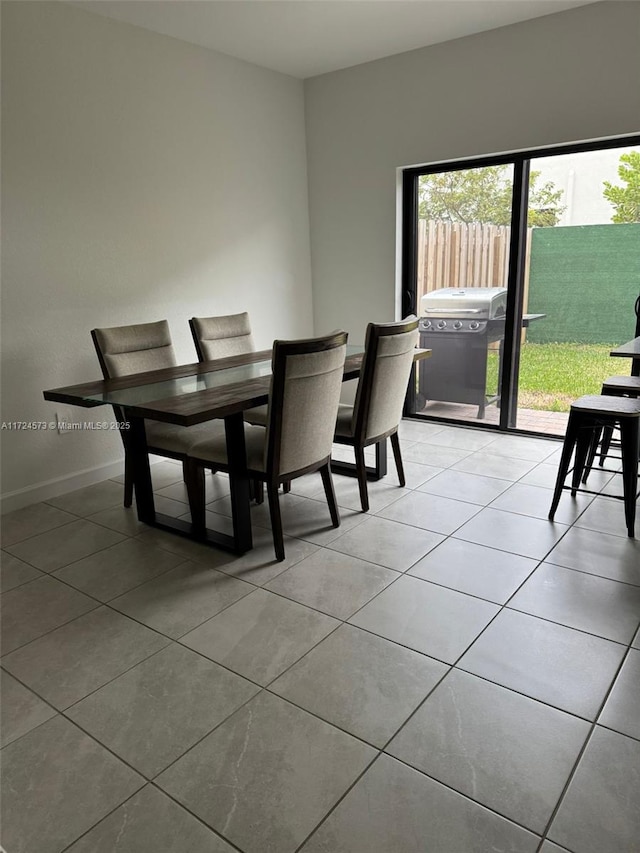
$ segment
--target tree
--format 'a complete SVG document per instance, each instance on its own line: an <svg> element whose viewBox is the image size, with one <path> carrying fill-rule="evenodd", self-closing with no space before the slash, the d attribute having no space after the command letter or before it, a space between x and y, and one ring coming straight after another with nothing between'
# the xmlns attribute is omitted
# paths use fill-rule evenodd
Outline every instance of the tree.
<svg viewBox="0 0 640 853"><path fill-rule="evenodd" d="M419 218L444 220L450 222L479 222L500 225L510 225L512 208L512 185L507 164L473 169L466 169L421 176L419 183ZM529 201L528 222L530 226L555 226L566 208L559 204L563 191L557 190L551 181L537 187L540 171L531 171L529 183Z"/></svg>
<svg viewBox="0 0 640 853"><path fill-rule="evenodd" d="M618 176L627 186L614 185L607 181L604 182L603 196L613 205L615 212L612 217L612 223L635 223L640 222L640 151L631 151L620 156L620 163L618 167Z"/></svg>

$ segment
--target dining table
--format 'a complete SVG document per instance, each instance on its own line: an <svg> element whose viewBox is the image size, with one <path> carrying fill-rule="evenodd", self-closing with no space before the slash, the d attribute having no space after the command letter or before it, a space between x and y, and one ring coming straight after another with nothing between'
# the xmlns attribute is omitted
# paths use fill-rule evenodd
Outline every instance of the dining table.
<svg viewBox="0 0 640 853"><path fill-rule="evenodd" d="M113 405L124 419L119 425L132 471L138 518L142 523L242 555L252 548L250 508L250 484L247 468L243 414L246 410L268 403L271 376L271 349L214 360L188 364L111 379L105 379L43 391L45 400L86 408ZM219 419L224 421L229 470L232 534L220 530L194 528L189 521L171 517L156 511L145 430L145 418L186 427ZM363 346L347 345L343 381L359 378L364 353ZM414 361L429 357L431 350L416 347ZM342 473L353 473L346 462L339 466ZM377 462L383 457L383 450L376 449ZM387 466L379 466L378 476L382 475Z"/></svg>
<svg viewBox="0 0 640 853"><path fill-rule="evenodd" d="M633 339L610 351L610 356L615 357L632 358L631 376L640 376L640 336Z"/></svg>

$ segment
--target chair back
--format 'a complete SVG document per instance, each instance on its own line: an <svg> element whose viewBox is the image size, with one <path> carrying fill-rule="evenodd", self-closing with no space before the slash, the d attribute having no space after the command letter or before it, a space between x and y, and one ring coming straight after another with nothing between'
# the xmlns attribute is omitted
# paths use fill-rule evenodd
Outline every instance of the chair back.
<svg viewBox="0 0 640 853"><path fill-rule="evenodd" d="M413 354L418 342L418 320L414 315L400 322L381 324L370 323L367 328L364 358L354 406L352 429L354 436L361 442L384 436L397 429L402 416L403 406L413 361Z"/></svg>
<svg viewBox="0 0 640 853"><path fill-rule="evenodd" d="M106 379L116 378L139 372L145 372L175 366L177 362L172 343L168 324L166 319L158 322L100 329L94 329L91 333L103 374Z"/></svg>
<svg viewBox="0 0 640 853"><path fill-rule="evenodd" d="M347 332L337 331L325 337L294 341L275 341L273 346L271 387L267 428L265 467L268 475L281 477L288 473L300 472L330 458L343 377L346 352Z"/></svg>
<svg viewBox="0 0 640 853"><path fill-rule="evenodd" d="M199 361L211 360L253 352L255 349L248 312L238 314L204 318L193 318L189 321Z"/></svg>

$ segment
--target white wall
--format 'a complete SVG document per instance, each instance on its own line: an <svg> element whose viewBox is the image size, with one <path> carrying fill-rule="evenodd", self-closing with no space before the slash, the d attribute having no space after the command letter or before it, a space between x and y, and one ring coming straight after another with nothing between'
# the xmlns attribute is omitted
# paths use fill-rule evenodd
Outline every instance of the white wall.
<svg viewBox="0 0 640 853"><path fill-rule="evenodd" d="M258 347L269 346L275 337L310 335L313 329L311 296L303 89L301 81L57 2L3 3L2 14L2 197L3 421L50 421L56 406L43 400L43 389L95 379L100 373L89 335L90 328L168 318L180 361L195 361L187 318L250 310ZM83 482L73 476L89 468L88 479L104 476L98 469L122 458L120 438L110 433L2 432L4 505L9 508ZM111 414L105 409L84 410L86 415Z"/></svg>
<svg viewBox="0 0 640 853"><path fill-rule="evenodd" d="M350 331L352 341L362 338L367 321L393 320L396 307L397 248L396 211L398 167L630 133L640 131L640 2L608 2L587 6L313 78L305 82L314 311L317 328L343 326Z"/></svg>

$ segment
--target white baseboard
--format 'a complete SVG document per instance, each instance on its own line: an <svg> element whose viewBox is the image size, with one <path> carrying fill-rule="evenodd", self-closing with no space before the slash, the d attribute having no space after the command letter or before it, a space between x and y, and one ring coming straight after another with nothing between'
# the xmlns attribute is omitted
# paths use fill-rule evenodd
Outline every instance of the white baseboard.
<svg viewBox="0 0 640 853"><path fill-rule="evenodd" d="M118 462L93 468L87 469L20 489L0 496L0 513L4 514L75 490L96 483L115 477L123 475L124 460Z"/></svg>

